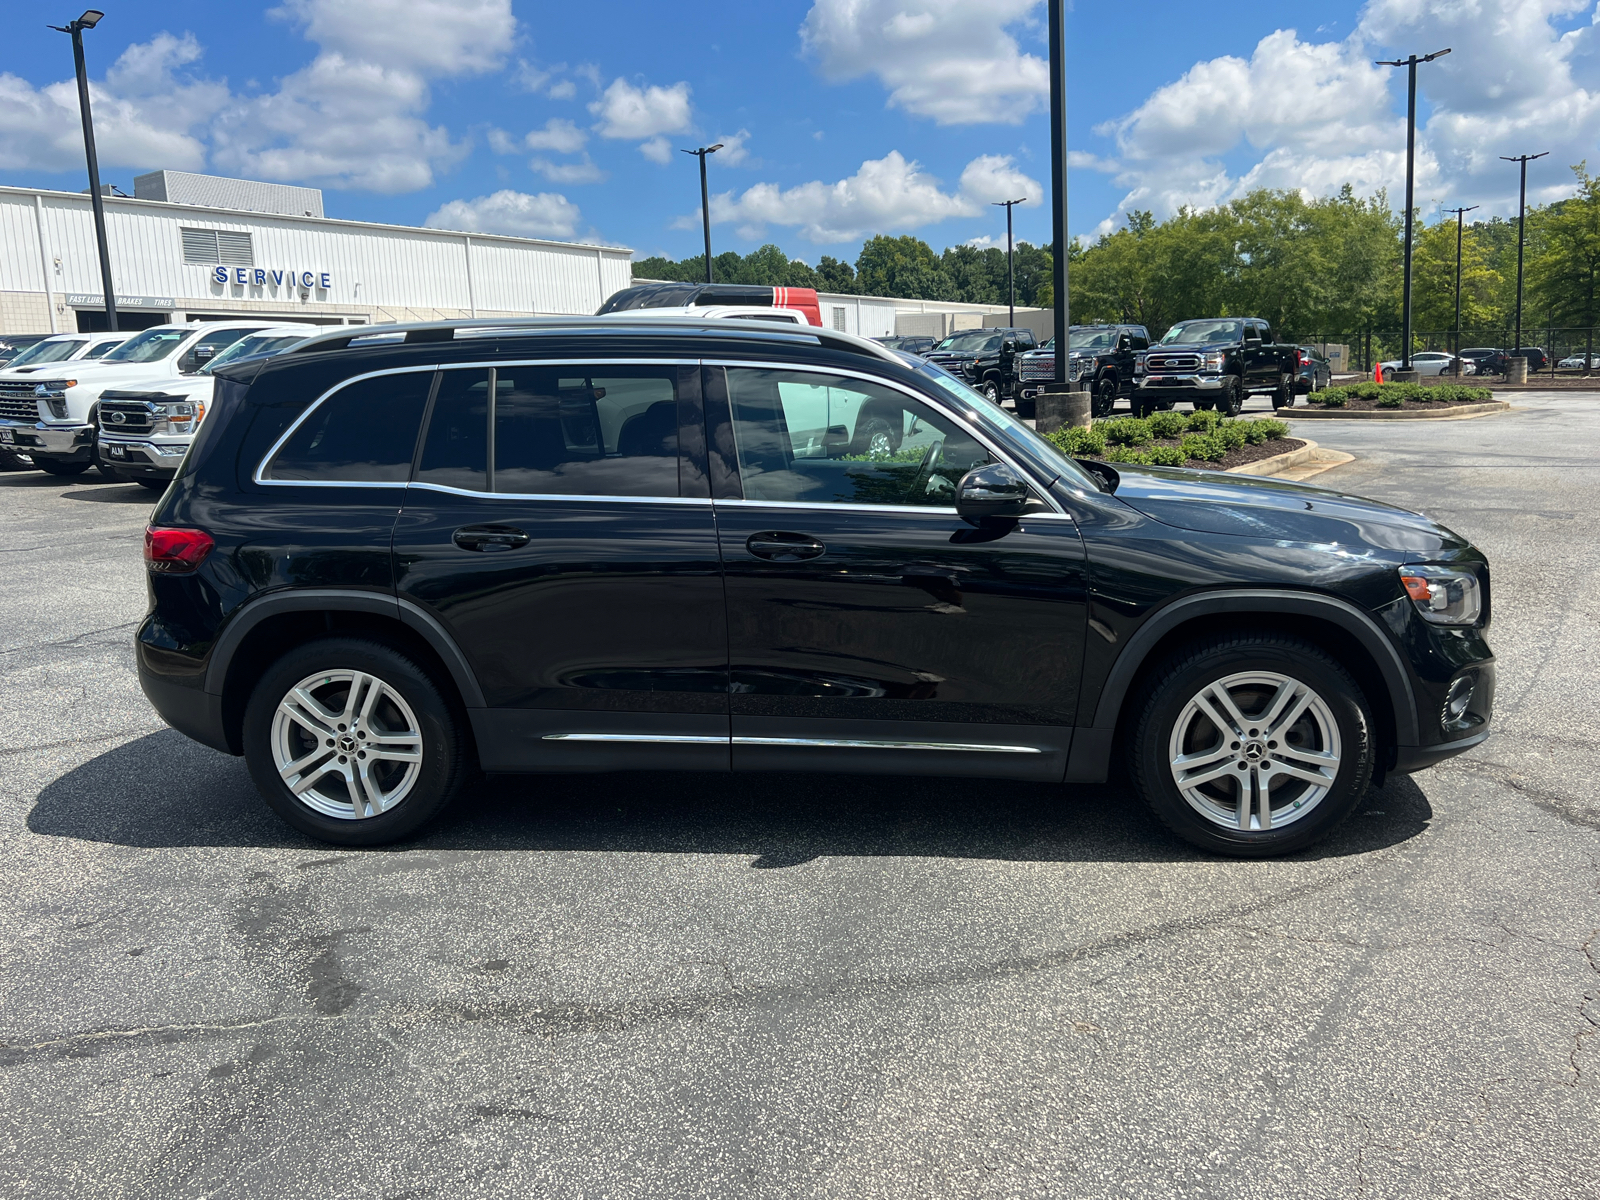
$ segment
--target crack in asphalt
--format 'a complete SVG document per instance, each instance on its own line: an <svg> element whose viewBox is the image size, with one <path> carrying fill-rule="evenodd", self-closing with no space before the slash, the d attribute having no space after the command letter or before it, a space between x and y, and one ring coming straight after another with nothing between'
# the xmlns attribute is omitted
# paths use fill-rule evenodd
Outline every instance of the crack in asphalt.
<svg viewBox="0 0 1600 1200"><path fill-rule="evenodd" d="M108 733L25 746L0 748L0 758L71 746L84 745L159 732L170 727L163 723L127 729Z"/></svg>
<svg viewBox="0 0 1600 1200"><path fill-rule="evenodd" d="M1515 768L1507 764L1474 759L1457 759L1439 765L1434 769L1457 770L1479 775L1515 790L1541 809L1576 827L1600 831L1600 814L1574 798L1532 784Z"/></svg>

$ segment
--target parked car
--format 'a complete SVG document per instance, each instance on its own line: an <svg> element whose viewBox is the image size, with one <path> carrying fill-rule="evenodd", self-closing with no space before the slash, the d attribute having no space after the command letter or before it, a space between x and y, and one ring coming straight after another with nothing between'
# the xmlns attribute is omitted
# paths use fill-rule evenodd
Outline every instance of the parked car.
<svg viewBox="0 0 1600 1200"><path fill-rule="evenodd" d="M996 404L1017 394L1019 384L1018 369L1021 356L1038 347L1032 330L1024 328L985 327L959 331L942 340L923 356L967 382L989 400Z"/></svg>
<svg viewBox="0 0 1600 1200"><path fill-rule="evenodd" d="M770 322L805 325L810 324L803 312L798 309L748 305L707 305L703 306L682 306L670 308L651 308L643 310L623 310L635 316L690 316L701 318L759 320ZM609 318L617 314L603 314Z"/></svg>
<svg viewBox="0 0 1600 1200"><path fill-rule="evenodd" d="M598 308L596 316L639 309L674 309L732 305L789 308L802 312L810 325L823 325L817 292L813 289L729 284L654 283L637 285L615 292Z"/></svg>
<svg viewBox="0 0 1600 1200"><path fill-rule="evenodd" d="M1189 400L1196 409L1212 409L1236 416L1241 411L1246 393L1270 392L1275 409L1292 406L1300 356L1299 346L1274 343L1269 323L1259 318L1218 318L1182 321L1172 326L1145 356L1144 369L1133 403L1134 416L1143 416L1156 409L1170 409L1180 400Z"/></svg>
<svg viewBox="0 0 1600 1200"><path fill-rule="evenodd" d="M1506 352L1500 348L1479 347L1460 350L1464 374L1504 374Z"/></svg>
<svg viewBox="0 0 1600 1200"><path fill-rule="evenodd" d="M242 336L278 322L255 320L181 323L156 326L137 332L95 362L68 363L28 386L20 384L0 385L0 435L48 474L78 475L99 461L96 411L101 392L107 388L147 387L177 380L200 369L210 359Z"/></svg>
<svg viewBox="0 0 1600 1200"><path fill-rule="evenodd" d="M37 342L51 336L50 334L0 334L0 366L5 366L22 352Z"/></svg>
<svg viewBox="0 0 1600 1200"><path fill-rule="evenodd" d="M933 349L936 343L936 339L929 337L904 335L906 336L886 336L870 339L890 349L901 350L921 356Z"/></svg>
<svg viewBox="0 0 1600 1200"><path fill-rule="evenodd" d="M1330 387L1332 374L1330 360L1313 346L1303 345L1299 347L1299 367L1293 390L1298 394L1304 394Z"/></svg>
<svg viewBox="0 0 1600 1200"><path fill-rule="evenodd" d="M1120 397L1133 397L1144 354L1149 347L1148 331L1141 325L1117 324L1071 326L1069 333L1068 383L1083 382L1091 395L1091 412L1094 417L1109 416ZM1022 403L1034 401L1048 382L1055 378L1055 340L1052 336L1039 350L1023 355L1019 369L1019 413Z"/></svg>
<svg viewBox="0 0 1600 1200"><path fill-rule="evenodd" d="M1529 374L1548 369L1549 359L1542 348L1530 347L1519 349L1506 350L1482 348L1462 350L1462 360L1473 362L1476 368L1474 374L1507 374L1509 357L1521 356L1527 358Z"/></svg>
<svg viewBox="0 0 1600 1200"><path fill-rule="evenodd" d="M56 371L52 364L96 360L132 335L127 333L72 333L43 337L23 349L0 369L0 417L11 407L24 413L37 412L34 375ZM29 456L14 449L14 434L8 427L0 426L0 470L32 469L33 463ZM7 405L6 400L16 401L20 396L21 404Z"/></svg>
<svg viewBox="0 0 1600 1200"><path fill-rule="evenodd" d="M145 532L150 608L134 639L141 686L163 718L193 739L245 760L265 800L296 829L333 843L370 846L414 834L458 794L472 773L615 770L817 771L1095 783L1123 756L1136 790L1175 833L1215 852L1256 857L1302 849L1338 825L1383 775L1414 771L1480 744L1490 729L1496 663L1487 643L1491 581L1483 554L1433 520L1389 505L1268 478L1078 462L935 367L846 334L689 319L631 324L551 318L402 326L396 340L365 344L348 328L323 331L287 352L218 367L212 412Z"/></svg>
<svg viewBox="0 0 1600 1200"><path fill-rule="evenodd" d="M281 352L318 331L320 326L303 323L286 323L254 331L239 338L192 374L181 376L157 389L105 389L97 406L97 436L102 470L155 490L164 490L201 427L213 398L215 369L232 361Z"/></svg>
<svg viewBox="0 0 1600 1200"><path fill-rule="evenodd" d="M1600 356L1586 359L1585 355L1580 353L1567 356L1559 361L1558 367L1565 369L1575 369L1590 370L1600 368Z"/></svg>
<svg viewBox="0 0 1600 1200"><path fill-rule="evenodd" d="M1412 355L1412 369L1418 372L1419 376L1426 377L1442 376L1453 373L1453 365L1456 360L1454 355L1445 352L1423 351ZM1380 363L1386 377L1390 372L1403 369L1403 363L1399 358Z"/></svg>

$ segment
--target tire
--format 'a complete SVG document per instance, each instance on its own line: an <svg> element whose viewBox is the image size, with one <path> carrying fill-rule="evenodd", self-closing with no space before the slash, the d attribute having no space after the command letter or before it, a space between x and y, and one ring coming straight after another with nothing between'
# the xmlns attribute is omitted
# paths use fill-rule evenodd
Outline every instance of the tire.
<svg viewBox="0 0 1600 1200"><path fill-rule="evenodd" d="M1153 673L1130 710L1137 715L1128 749L1130 771L1137 791L1169 830L1202 849L1237 857L1256 858L1292 853L1322 839L1347 817L1367 792L1375 763L1370 712L1360 688L1342 666L1316 646L1284 635L1231 635L1207 640L1178 651ZM1285 699L1276 721L1292 716L1287 738L1271 737L1285 726L1251 725L1251 717L1271 716L1278 697ZM1243 729L1223 731L1203 709L1208 704L1225 723L1243 719ZM1239 824L1240 800L1252 796L1244 828ZM1267 820L1262 822L1260 786L1265 784ZM1181 769L1174 764L1179 755L1198 760ZM1183 769L1189 785L1181 790L1176 775ZM1228 715L1221 698L1225 694L1235 711ZM1312 755L1332 755L1319 765Z"/></svg>
<svg viewBox="0 0 1600 1200"><path fill-rule="evenodd" d="M1091 403L1091 415L1095 418L1109 417L1113 412L1119 393L1117 381L1112 376L1103 376L1095 383Z"/></svg>
<svg viewBox="0 0 1600 1200"><path fill-rule="evenodd" d="M1213 402L1214 407L1228 417L1236 417L1243 410L1244 394L1239 379L1233 376L1226 376L1221 396Z"/></svg>
<svg viewBox="0 0 1600 1200"><path fill-rule="evenodd" d="M405 838L426 825L455 797L469 771L469 758L461 721L429 676L411 659L379 641L355 638L326 638L293 648L263 673L247 704L243 729L244 753L252 778L268 805L293 827L321 841L348 846L380 845ZM373 744L363 736L375 728L394 738L387 756L364 757ZM360 706L352 713L348 703L353 681L363 704L376 683L379 693L363 728ZM292 718L281 705L299 691L322 706L320 714L302 698L296 705L300 715ZM310 782L297 797L285 778ZM373 789L363 789L358 776L364 763ZM326 773L307 776L319 767Z"/></svg>
<svg viewBox="0 0 1600 1200"><path fill-rule="evenodd" d="M981 381L977 389L984 398L992 403L998 405L1000 401L1000 394L998 384L993 378Z"/></svg>
<svg viewBox="0 0 1600 1200"><path fill-rule="evenodd" d="M11 450L0 449L0 471L24 471L33 469L33 464L31 460Z"/></svg>
<svg viewBox="0 0 1600 1200"><path fill-rule="evenodd" d="M898 451L901 440L900 431L896 430L888 420L882 417L869 417L861 426L854 441L862 447L860 453L890 455Z"/></svg>
<svg viewBox="0 0 1600 1200"><path fill-rule="evenodd" d="M159 479L137 478L134 482L149 490L160 493L165 491L170 481L165 479Z"/></svg>
<svg viewBox="0 0 1600 1200"><path fill-rule="evenodd" d="M37 455L33 457L34 466L48 474L58 476L76 476L85 473L92 464L88 462L58 462L41 455Z"/></svg>
<svg viewBox="0 0 1600 1200"><path fill-rule="evenodd" d="M1154 406L1148 403L1140 393L1136 391L1130 400L1131 413L1134 418L1144 418L1152 411Z"/></svg>
<svg viewBox="0 0 1600 1200"><path fill-rule="evenodd" d="M1275 410L1293 406L1295 399L1292 378L1288 375L1282 374L1278 385L1271 394L1272 403Z"/></svg>

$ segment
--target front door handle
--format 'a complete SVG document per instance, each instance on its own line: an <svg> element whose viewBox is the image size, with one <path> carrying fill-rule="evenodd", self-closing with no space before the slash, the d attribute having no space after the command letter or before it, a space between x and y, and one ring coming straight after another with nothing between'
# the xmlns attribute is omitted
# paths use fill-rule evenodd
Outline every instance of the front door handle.
<svg viewBox="0 0 1600 1200"><path fill-rule="evenodd" d="M747 539L746 547L753 556L769 561L796 561L818 557L827 550L824 544L808 535L785 531L770 531L753 534Z"/></svg>
<svg viewBox="0 0 1600 1200"><path fill-rule="evenodd" d="M452 535L453 543L464 550L492 553L507 551L526 545L530 540L529 535L520 529L503 525L479 525L459 528Z"/></svg>

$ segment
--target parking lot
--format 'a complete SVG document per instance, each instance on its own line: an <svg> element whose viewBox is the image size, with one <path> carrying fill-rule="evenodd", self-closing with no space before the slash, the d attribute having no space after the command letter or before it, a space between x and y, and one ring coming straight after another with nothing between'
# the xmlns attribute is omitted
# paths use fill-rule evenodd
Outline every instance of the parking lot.
<svg viewBox="0 0 1600 1200"><path fill-rule="evenodd" d="M1520 394L1517 412L1471 421L1302 421L1295 432L1358 456L1315 482L1425 511L1473 539L1493 563L1498 732L1466 757L1375 790L1343 829L1308 853L1264 863L1207 858L1166 834L1121 785L1073 790L1011 783L775 776L625 775L493 780L417 841L389 851L335 851L294 834L259 802L243 765L164 728L135 681L130 640L145 605L140 539L151 496L141 487L28 473L2 475L0 755L0 1193L8 1197L554 1196L1561 1197L1593 1193L1600 1093L1600 554L1599 395Z"/></svg>

